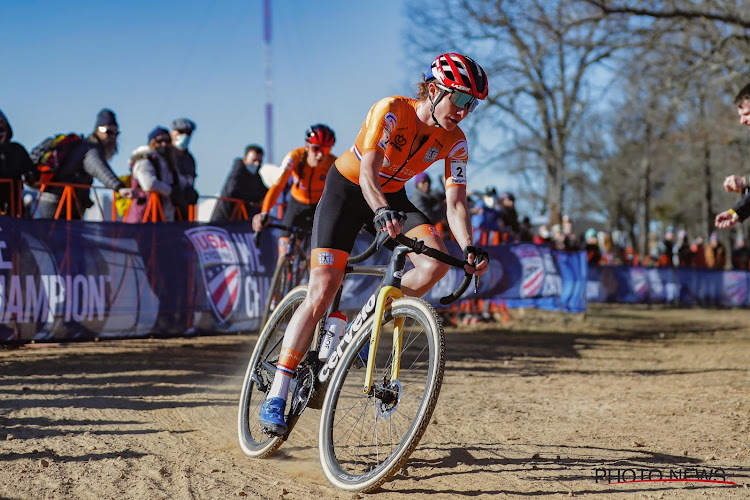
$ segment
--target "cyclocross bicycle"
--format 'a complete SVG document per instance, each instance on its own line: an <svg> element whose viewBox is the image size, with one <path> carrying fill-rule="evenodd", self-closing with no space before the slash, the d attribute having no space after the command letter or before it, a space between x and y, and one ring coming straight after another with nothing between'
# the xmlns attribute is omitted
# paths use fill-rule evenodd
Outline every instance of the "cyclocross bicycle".
<svg viewBox="0 0 750 500"><path fill-rule="evenodd" d="M301 284L306 283L309 277L309 237L312 231L294 226L290 227L276 222L269 222L266 227L281 229L291 232L283 259L277 264L272 277L260 324L259 331L267 322L270 314L287 294L295 287ZM256 232L254 236L257 247L261 232Z"/></svg>
<svg viewBox="0 0 750 500"><path fill-rule="evenodd" d="M295 372L290 388L286 433L280 437L264 434L259 423L260 408L272 383L284 333L291 317L306 296L306 286L296 287L279 303L261 332L249 362L240 398L238 428L240 445L247 455L258 458L268 457L278 449L289 436L301 413L308 407L322 409L319 437L320 459L327 478L337 487L354 492L372 491L384 483L403 466L423 435L436 404L442 381L445 361L443 329L435 309L423 299L403 296L400 287L408 252L422 253L463 270L466 262L401 235L395 239L398 245L393 252L389 265L357 265L375 252L388 233L383 234L363 254L349 259L345 275L361 274L383 276L382 282L353 320L347 324L346 332L337 348L324 363L317 359L324 319L317 325L312 346ZM459 298L470 284L472 275L467 273L455 293L441 299L443 305ZM339 310L343 282L328 312ZM392 342L381 342L389 337Z"/></svg>

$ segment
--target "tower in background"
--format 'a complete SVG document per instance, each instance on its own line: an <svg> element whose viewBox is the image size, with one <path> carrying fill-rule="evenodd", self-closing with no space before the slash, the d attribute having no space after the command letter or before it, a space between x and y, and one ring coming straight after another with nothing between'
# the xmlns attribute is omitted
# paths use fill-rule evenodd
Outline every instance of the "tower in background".
<svg viewBox="0 0 750 500"><path fill-rule="evenodd" d="M263 0L264 10L264 47L265 69L265 85L266 95L265 118L266 139L265 140L265 162L273 163L273 119L272 96L271 57L271 0Z"/></svg>

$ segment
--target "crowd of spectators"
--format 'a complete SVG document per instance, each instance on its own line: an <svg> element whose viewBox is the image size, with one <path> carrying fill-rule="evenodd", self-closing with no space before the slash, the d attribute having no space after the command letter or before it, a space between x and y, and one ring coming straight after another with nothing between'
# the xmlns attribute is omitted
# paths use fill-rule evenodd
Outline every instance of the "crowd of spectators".
<svg viewBox="0 0 750 500"><path fill-rule="evenodd" d="M187 118L173 119L170 129L157 125L144 137L145 143L130 154L130 173L118 177L109 163L118 150L119 125L114 111L105 107L97 114L92 132L88 135L62 134L50 137L29 152L21 144L12 141L13 133L10 120L0 109L0 214L21 214L25 217L82 219L86 210L94 206L91 194L94 179L98 180L105 188L114 191L114 205L124 222L142 222L148 210L158 211L158 221L192 220L190 212L200 197L194 186L197 175L196 160L189 148L190 141L197 127L195 122ZM261 201L267 188L257 172L264 153L261 148L253 145L248 147L242 160L238 160L243 172L233 168L222 194L234 199L232 203L248 202L248 207ZM217 203L216 220L224 220L231 211L223 203ZM19 199L21 183L27 186L22 207Z"/></svg>

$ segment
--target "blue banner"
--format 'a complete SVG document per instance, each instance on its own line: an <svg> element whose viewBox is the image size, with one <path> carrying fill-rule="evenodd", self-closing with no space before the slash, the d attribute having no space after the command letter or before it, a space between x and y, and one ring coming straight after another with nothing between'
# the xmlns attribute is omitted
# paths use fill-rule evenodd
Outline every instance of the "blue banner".
<svg viewBox="0 0 750 500"><path fill-rule="evenodd" d="M134 337L151 335L165 336L257 330L277 257L277 232L265 230L256 248L248 222L213 225L182 223L150 224L49 220L28 220L0 216L0 343ZM490 247L491 265L474 294L473 285L464 297L508 301L509 305L546 307L575 313L586 309L587 270L584 252L566 253L526 244ZM345 282L343 308L358 310L379 283L379 277L353 276ZM464 272L453 268L424 298L437 306L439 299L455 290ZM386 263L391 253L383 249L367 263ZM364 249L372 239L368 234L357 239L355 253ZM452 254L461 256L461 250L453 243L448 244Z"/></svg>
<svg viewBox="0 0 750 500"><path fill-rule="evenodd" d="M592 267L589 271L587 287L587 298L593 302L642 303L667 304L682 306L748 307L748 291L750 284L750 273L743 271L730 271L684 268L650 268L614 266L612 267Z"/></svg>

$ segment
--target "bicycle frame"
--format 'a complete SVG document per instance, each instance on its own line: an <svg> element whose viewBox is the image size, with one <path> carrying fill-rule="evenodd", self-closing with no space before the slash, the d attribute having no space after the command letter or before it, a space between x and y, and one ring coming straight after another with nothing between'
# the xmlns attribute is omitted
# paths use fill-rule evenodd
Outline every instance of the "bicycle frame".
<svg viewBox="0 0 750 500"><path fill-rule="evenodd" d="M319 372L316 380L321 384L326 383L346 348L354 339L359 329L366 319L372 314L377 318L381 318L390 306L389 301L403 297L401 282L407 254L413 250L399 244L394 251L389 266L347 266L345 277L354 274L363 274L384 276L384 280L377 292L372 295L353 321L348 324L345 334L337 348ZM374 321L370 337L369 352L365 374L365 383L363 389L365 394L371 392L374 369L374 359L380 337L381 327L381 321ZM399 375L403 319L397 317L394 324L393 339L393 360L391 378L397 380ZM338 310L343 289L343 281L327 313ZM320 329L318 328L312 345L317 346L320 341ZM370 304L375 297L374 304Z"/></svg>

